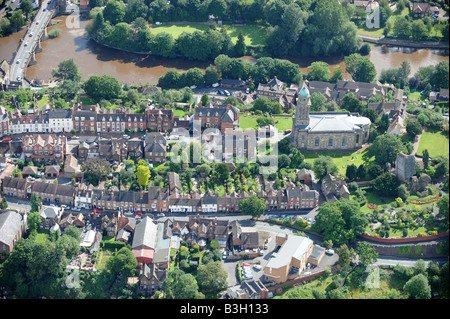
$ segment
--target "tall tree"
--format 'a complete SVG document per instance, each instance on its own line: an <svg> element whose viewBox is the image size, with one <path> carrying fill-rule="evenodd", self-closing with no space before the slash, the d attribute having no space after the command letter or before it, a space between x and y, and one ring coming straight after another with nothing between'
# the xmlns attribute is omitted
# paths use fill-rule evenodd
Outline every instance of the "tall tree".
<svg viewBox="0 0 450 319"><path fill-rule="evenodd" d="M240 200L239 204L239 208L242 214L245 215L249 215L253 217L251 218L257 218L259 217L265 212L266 208L266 204L264 199L260 198L255 195L251 195L248 197Z"/></svg>
<svg viewBox="0 0 450 319"><path fill-rule="evenodd" d="M70 58L70 59L60 62L57 69L52 70L52 76L62 81L67 80L71 80L77 82L79 82L81 78L81 73L80 73L77 65L73 59L74 58Z"/></svg>
<svg viewBox="0 0 450 319"><path fill-rule="evenodd" d="M355 53L344 58L346 66L346 71L351 74L353 80L356 81L367 82L371 82L375 79L376 75L376 70L374 65L369 58L360 55L360 54Z"/></svg>

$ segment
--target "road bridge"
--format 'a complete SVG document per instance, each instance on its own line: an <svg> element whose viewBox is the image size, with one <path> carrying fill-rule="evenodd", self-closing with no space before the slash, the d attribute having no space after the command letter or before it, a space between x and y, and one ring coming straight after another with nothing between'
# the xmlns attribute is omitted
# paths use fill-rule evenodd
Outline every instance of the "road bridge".
<svg viewBox="0 0 450 319"><path fill-rule="evenodd" d="M26 69L28 66L36 63L35 57L35 53L41 51L41 41L47 37L47 27L56 11L56 5L53 0L45 0L35 17L33 21L28 28L28 30L21 40L10 64L9 76L6 82L7 84L7 89L17 89L21 87L25 87L30 86L30 82L26 78Z"/></svg>

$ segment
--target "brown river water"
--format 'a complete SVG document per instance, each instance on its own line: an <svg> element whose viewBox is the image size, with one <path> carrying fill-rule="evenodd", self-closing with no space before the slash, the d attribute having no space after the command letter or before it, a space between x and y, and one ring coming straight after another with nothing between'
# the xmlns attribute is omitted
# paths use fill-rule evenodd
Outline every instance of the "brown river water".
<svg viewBox="0 0 450 319"><path fill-rule="evenodd" d="M61 21L57 25L48 27L48 31L54 28L59 28L62 32L58 38L42 41L42 52L36 54L37 64L28 67L26 74L28 79L40 79L46 82L52 79L51 72L62 61L73 58L81 71L83 80L93 75L112 75L124 83L143 84L156 84L159 77L163 75L169 70L184 71L195 66L203 70L213 61L202 62L185 60L181 58L171 59L148 55L133 54L105 47L88 39L85 30L88 20L80 21L79 26L66 19L72 19L71 17L61 16L54 19ZM382 69L397 67L406 59L411 63L411 76L422 66L434 65L444 60L449 60L449 50L414 49L410 48L378 46L370 44L372 49L369 57L375 65L378 76ZM0 62L4 59L11 60L20 40L25 33L25 29L0 39ZM322 58L288 58L293 62L298 64L303 72L307 74L307 68L313 61L320 60L327 62L331 71L337 64L345 71L345 64L341 56ZM244 59L248 61L254 61L255 57L245 56ZM349 74L344 73L344 78L350 78Z"/></svg>

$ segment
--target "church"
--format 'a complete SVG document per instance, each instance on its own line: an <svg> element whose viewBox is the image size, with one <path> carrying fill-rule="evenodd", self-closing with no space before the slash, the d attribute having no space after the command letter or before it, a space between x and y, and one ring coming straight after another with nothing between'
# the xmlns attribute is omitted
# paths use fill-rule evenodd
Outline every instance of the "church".
<svg viewBox="0 0 450 319"><path fill-rule="evenodd" d="M361 116L357 113L351 113L347 111L335 112L310 112L311 101L309 91L305 86L299 90L295 105L295 112L291 136L292 142L299 150L310 151L351 150L360 148L364 144L368 142L370 126L371 122L368 118Z"/></svg>

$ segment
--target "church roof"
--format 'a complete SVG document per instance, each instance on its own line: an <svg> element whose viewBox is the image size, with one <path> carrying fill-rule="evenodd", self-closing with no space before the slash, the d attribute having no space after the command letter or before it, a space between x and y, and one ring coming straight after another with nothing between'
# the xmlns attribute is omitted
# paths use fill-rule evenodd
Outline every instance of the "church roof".
<svg viewBox="0 0 450 319"><path fill-rule="evenodd" d="M347 112L345 113L330 112L330 113L325 112L321 113L311 113L309 125L307 125L305 129L311 132L346 132L353 131L359 128L364 125L370 125L370 121L367 117L357 116L353 115Z"/></svg>

